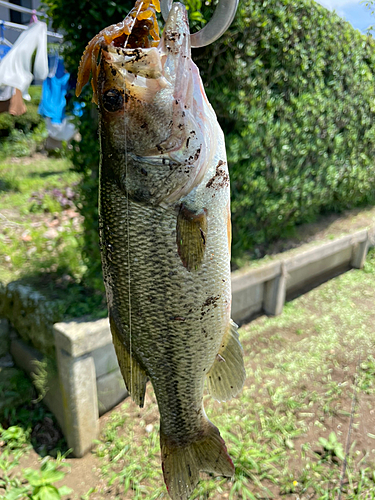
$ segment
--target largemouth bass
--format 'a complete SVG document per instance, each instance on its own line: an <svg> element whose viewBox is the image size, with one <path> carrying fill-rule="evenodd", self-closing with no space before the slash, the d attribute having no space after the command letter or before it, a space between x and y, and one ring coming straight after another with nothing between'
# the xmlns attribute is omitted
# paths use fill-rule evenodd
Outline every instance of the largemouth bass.
<svg viewBox="0 0 375 500"><path fill-rule="evenodd" d="M230 477L234 475L234 467L218 430L207 418L202 404L205 381L209 392L217 401L225 401L236 395L243 386L245 375L242 352L236 326L231 320L230 246L231 242L230 195L224 136L206 96L198 69L191 58L189 25L185 6L179 3L173 4L160 41L155 37L157 4L138 1L127 22L99 34L87 48L80 67L78 92L88 78L92 63L94 98L99 104L101 153L99 203L102 264L114 345L126 386L133 400L142 408L147 380L152 382L160 413L160 441L164 479L171 499L187 499L198 482L200 470ZM98 54L100 61L96 70Z"/></svg>

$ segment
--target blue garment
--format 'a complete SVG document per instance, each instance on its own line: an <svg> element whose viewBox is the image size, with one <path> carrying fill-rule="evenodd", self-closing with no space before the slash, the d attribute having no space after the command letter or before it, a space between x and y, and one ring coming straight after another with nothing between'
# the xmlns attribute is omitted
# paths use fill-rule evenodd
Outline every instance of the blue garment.
<svg viewBox="0 0 375 500"><path fill-rule="evenodd" d="M0 102L9 101L11 98L13 94L14 89L12 87L8 86L1 86L0 84ZM12 48L0 40L0 61L11 49ZM0 36L3 36L2 33L1 29L2 27L0 22Z"/></svg>
<svg viewBox="0 0 375 500"><path fill-rule="evenodd" d="M0 60L9 52L12 46L5 38L4 35L4 25L2 20L0 20Z"/></svg>
<svg viewBox="0 0 375 500"><path fill-rule="evenodd" d="M49 70L48 77L52 78L53 77L57 74L56 73L58 66L59 61L61 57L60 57L57 52L56 54L49 54L48 57L48 62Z"/></svg>
<svg viewBox="0 0 375 500"><path fill-rule="evenodd" d="M1 40L0 43L0 61L11 49L11 47L5 44L1 43Z"/></svg>
<svg viewBox="0 0 375 500"><path fill-rule="evenodd" d="M65 117L66 95L68 87L68 83L70 75L65 70L63 60L60 56L57 66L55 76L46 78L43 83L42 92L42 96L38 111L41 116L50 118L52 123L62 123Z"/></svg>
<svg viewBox="0 0 375 500"><path fill-rule="evenodd" d="M84 102L80 102L76 101L73 104L73 109L72 114L77 117L81 117L83 114L83 108L85 107L85 103Z"/></svg>

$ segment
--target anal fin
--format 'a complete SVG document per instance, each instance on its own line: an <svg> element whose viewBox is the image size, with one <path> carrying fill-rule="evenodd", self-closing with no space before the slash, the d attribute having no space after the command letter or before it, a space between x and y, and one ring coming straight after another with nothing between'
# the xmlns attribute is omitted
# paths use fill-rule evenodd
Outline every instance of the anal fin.
<svg viewBox="0 0 375 500"><path fill-rule="evenodd" d="M178 253L183 264L189 272L199 269L203 259L206 246L207 224L207 217L205 209L198 213L193 212L183 205L182 204L177 218L176 237Z"/></svg>
<svg viewBox="0 0 375 500"><path fill-rule="evenodd" d="M114 320L110 316L110 326L112 334L113 342L119 365L126 387L134 402L142 408L144 405L144 401L147 381L148 379L146 374L134 357L130 355L129 351L122 342L117 330Z"/></svg>
<svg viewBox="0 0 375 500"><path fill-rule="evenodd" d="M208 391L213 398L219 401L226 401L237 395L242 388L246 377L243 358L243 350L239 340L237 324L230 320L226 333L223 338L220 348L213 365L207 374L207 379Z"/></svg>
<svg viewBox="0 0 375 500"><path fill-rule="evenodd" d="M163 474L165 483L169 494L172 500L187 500L191 495L199 480L199 471L212 473L226 477L232 477L235 471L233 463L227 452L224 440L221 437L219 431L209 420L205 419L202 423L202 428L199 434L199 439L190 443L178 446L165 436L162 429L160 431L160 439Z"/></svg>

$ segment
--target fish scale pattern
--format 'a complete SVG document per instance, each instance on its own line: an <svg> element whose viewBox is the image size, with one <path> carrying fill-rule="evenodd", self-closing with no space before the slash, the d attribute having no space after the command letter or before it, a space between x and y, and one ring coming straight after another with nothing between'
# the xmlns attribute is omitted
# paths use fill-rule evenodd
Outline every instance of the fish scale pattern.
<svg viewBox="0 0 375 500"><path fill-rule="evenodd" d="M182 3L173 3L160 43L154 54L163 74L162 78L143 78L139 59L133 63L134 76L122 69L127 53L118 49L101 58L98 84L101 146L99 221L103 271L114 343L122 374L135 402L142 407L147 379L152 381L161 416L160 439L164 481L172 500L187 500L198 481L200 470L230 477L234 474L234 467L218 430L206 417L203 406L203 392L206 379L211 396L220 401L228 400L241 390L245 377L242 353L236 326L230 321L230 232L229 179L226 161L224 137L212 108L207 100L197 67L191 60L187 11Z"/></svg>
<svg viewBox="0 0 375 500"><path fill-rule="evenodd" d="M216 175L215 164L209 169L196 194L196 203L207 205L207 243L203 262L199 270L190 272L184 267L177 252L176 235L177 208L152 207L127 200L126 195L113 180L111 175L106 176L106 165L102 165L101 177L101 241L104 278L107 291L109 309L126 348L132 351L132 355L148 375L154 387L160 410L162 426L166 433L178 442L191 439L201 425L203 388L207 373L213 364L229 322L230 300L230 274L225 209L225 199L229 194L225 185L214 193L204 187Z"/></svg>

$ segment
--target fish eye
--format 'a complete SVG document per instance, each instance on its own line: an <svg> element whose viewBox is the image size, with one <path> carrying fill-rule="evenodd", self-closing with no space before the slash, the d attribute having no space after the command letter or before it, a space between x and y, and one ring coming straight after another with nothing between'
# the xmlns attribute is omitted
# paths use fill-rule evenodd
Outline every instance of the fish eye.
<svg viewBox="0 0 375 500"><path fill-rule="evenodd" d="M110 112L114 112L120 110L123 106L124 101L122 93L115 89L110 89L104 93L102 99L103 105L106 111Z"/></svg>

